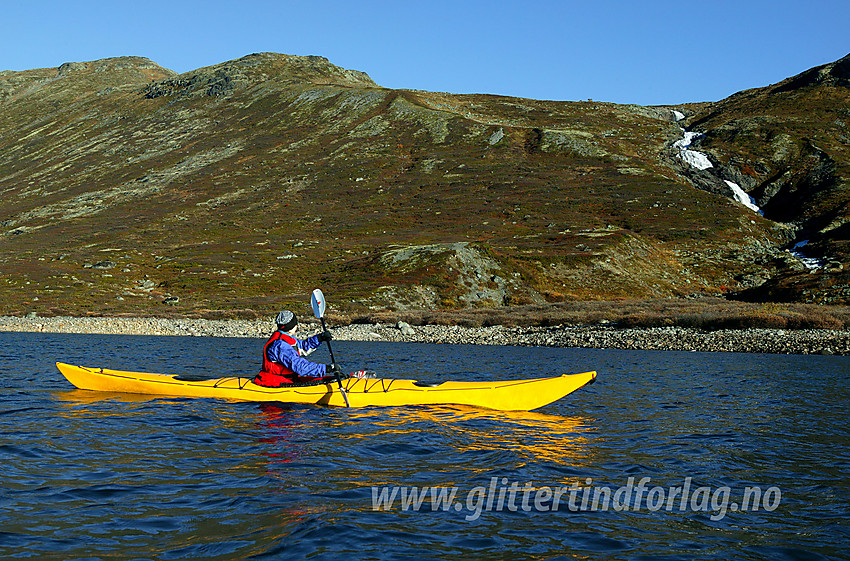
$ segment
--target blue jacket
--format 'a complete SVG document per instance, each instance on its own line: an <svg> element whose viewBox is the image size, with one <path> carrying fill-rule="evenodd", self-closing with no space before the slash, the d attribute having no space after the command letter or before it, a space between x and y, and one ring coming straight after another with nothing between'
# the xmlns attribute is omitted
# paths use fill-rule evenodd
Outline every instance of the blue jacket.
<svg viewBox="0 0 850 561"><path fill-rule="evenodd" d="M321 364L312 362L299 355L295 348L281 339L272 342L266 350L267 359L274 362L277 362L290 369L300 376L315 377L325 377L327 368L325 364ZM300 340L294 337L297 343L298 348L302 350L304 354L309 354L321 345L316 334L304 340Z"/></svg>

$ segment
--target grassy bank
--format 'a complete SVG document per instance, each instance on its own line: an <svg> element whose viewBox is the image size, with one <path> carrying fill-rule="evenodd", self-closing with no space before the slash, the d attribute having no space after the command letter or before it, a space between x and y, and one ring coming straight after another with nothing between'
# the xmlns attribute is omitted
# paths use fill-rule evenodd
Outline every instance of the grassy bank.
<svg viewBox="0 0 850 561"><path fill-rule="evenodd" d="M850 307L786 303L748 303L709 298L694 300L643 300L587 301L499 308L485 308L442 311L424 311L378 312L338 318L353 323L384 323L402 321L415 325L433 324L478 327L494 325L515 326L587 325L600 324L614 324L619 327L655 327L676 326L710 330L758 328L785 329L850 329Z"/></svg>
<svg viewBox="0 0 850 561"><path fill-rule="evenodd" d="M730 301L717 298L702 298L692 300L668 299L558 302L546 304L491 308L469 308L449 310L419 310L355 312L329 310L327 316L335 325L360 324L389 324L403 321L413 325L434 325L472 327L504 326L509 327L546 327L560 325L578 326L587 325L609 325L625 328L660 327L682 327L708 330L761 328L770 329L850 329L850 307L791 303L754 303ZM219 320L270 320L279 310L271 307L267 309L248 308L223 310L205 309L186 312L151 308L150 313L122 314L91 312L77 317L145 318ZM312 318L309 303L305 301L302 306L294 305L288 306L305 322ZM38 314L44 317L69 315L69 314Z"/></svg>

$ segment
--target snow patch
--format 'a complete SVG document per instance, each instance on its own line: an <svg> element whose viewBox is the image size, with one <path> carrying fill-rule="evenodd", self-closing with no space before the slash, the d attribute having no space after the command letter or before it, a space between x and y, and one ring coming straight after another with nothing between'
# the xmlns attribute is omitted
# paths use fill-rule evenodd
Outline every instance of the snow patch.
<svg viewBox="0 0 850 561"><path fill-rule="evenodd" d="M676 110L672 110L674 117L677 122L680 121L685 118L684 114Z"/></svg>

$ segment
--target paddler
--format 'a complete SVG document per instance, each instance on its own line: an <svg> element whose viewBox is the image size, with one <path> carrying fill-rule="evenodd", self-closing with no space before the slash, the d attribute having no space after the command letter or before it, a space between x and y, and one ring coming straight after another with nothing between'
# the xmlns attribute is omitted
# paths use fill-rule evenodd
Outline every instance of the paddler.
<svg viewBox="0 0 850 561"><path fill-rule="evenodd" d="M304 358L325 342L334 339L327 329L302 341L293 336L298 329L298 321L294 313L288 310L283 310L274 318L278 328L271 336L263 348L262 370L253 380L255 384L266 387L279 387L287 385L333 380L338 369L335 365L315 363Z"/></svg>

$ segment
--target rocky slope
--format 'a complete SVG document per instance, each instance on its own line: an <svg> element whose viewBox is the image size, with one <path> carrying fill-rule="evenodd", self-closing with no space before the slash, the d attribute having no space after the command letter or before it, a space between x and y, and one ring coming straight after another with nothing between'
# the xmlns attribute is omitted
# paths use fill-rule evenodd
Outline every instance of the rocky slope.
<svg viewBox="0 0 850 561"><path fill-rule="evenodd" d="M847 265L847 256L850 249L850 95L850 55L838 61L808 70L774 85L742 92L695 113L688 121L690 129L704 133L697 143L716 165L715 178L737 182L752 195L766 218L793 226L796 235L788 247L806 241L804 251L820 258L821 265L814 272L794 263L782 267L764 283L744 292L741 297L759 300L794 300L821 303L846 302L850 293L850 271ZM787 255L766 256L781 262Z"/></svg>
<svg viewBox="0 0 850 561"><path fill-rule="evenodd" d="M387 89L376 85L365 73L338 68L323 58L262 53L176 76L146 59L125 57L0 75L0 313L78 314L242 311L248 315L302 302L313 287L322 286L346 310L502 306L582 299L661 298L741 293L756 297L846 303L846 176L847 59L776 86L739 94L721 102L661 108L586 102L563 102ZM716 163L715 169L703 175L677 157L682 125L707 134L694 145ZM814 232L811 248L832 265L799 273L800 259L782 250L804 232ZM762 202L763 218L729 197L721 179L733 178ZM805 276L804 284L780 284L797 275ZM769 143L746 140L763 134Z"/></svg>

